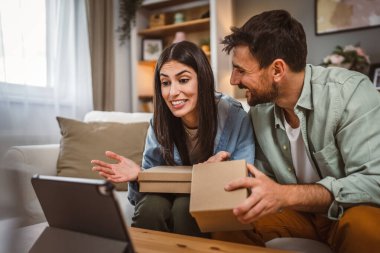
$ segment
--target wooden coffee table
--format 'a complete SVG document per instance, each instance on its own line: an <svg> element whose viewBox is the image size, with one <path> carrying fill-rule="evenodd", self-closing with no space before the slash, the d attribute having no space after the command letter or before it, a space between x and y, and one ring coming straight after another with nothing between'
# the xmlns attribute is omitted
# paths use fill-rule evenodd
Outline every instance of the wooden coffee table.
<svg viewBox="0 0 380 253"><path fill-rule="evenodd" d="M226 253L231 252L248 253L261 253L290 252L288 251L265 248L221 241L188 236L137 228L130 227L128 228L136 253L145 253L168 252L172 253L181 252L205 252L214 253L221 252ZM17 229L17 238L16 247L18 252L28 252L43 231L49 226L46 222L37 224Z"/></svg>

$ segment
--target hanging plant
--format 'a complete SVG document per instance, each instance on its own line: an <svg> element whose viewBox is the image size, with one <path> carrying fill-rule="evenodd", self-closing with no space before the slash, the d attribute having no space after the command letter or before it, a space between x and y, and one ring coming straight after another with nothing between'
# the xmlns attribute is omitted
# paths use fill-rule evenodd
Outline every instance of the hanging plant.
<svg viewBox="0 0 380 253"><path fill-rule="evenodd" d="M116 31L120 33L119 38L119 39L122 45L125 41L125 39L130 37L131 25L131 24L135 24L135 21L136 13L138 9L142 4L143 0L119 0L119 17L121 20L121 24Z"/></svg>

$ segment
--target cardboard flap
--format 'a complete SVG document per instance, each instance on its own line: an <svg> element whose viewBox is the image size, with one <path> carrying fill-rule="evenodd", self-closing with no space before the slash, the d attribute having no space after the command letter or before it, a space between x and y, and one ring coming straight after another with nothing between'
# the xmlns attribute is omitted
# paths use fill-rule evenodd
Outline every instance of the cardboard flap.
<svg viewBox="0 0 380 253"><path fill-rule="evenodd" d="M248 194L247 189L241 189L229 192L224 190L225 185L233 180L247 176L246 160L234 160L236 161L231 161L212 163L207 163L194 165L193 169L191 191L190 212L221 210L227 210L235 208L239 204L241 204L243 200L247 198Z"/></svg>
<svg viewBox="0 0 380 253"><path fill-rule="evenodd" d="M146 181L156 181L163 182L167 181L172 182L191 182L192 176L192 166L158 166L148 169L144 170L138 174L138 180L139 182Z"/></svg>

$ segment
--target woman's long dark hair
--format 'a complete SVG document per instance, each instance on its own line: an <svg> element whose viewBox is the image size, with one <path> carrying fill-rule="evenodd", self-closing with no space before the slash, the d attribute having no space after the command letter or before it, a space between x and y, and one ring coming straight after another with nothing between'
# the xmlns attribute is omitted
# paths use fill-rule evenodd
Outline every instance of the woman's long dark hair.
<svg viewBox="0 0 380 253"><path fill-rule="evenodd" d="M199 152L202 156L200 162L206 161L213 153L215 136L217 131L217 111L215 99L215 91L213 73L210 65L206 56L200 48L191 42L183 41L171 45L164 50L156 63L154 80L155 84L154 107L154 114L153 118L154 132L159 143L162 147L162 154L167 164L171 165L175 165L174 158L174 144L177 148L183 165L191 165L189 154L186 144L186 134L181 119L173 115L163 99L161 92L160 71L163 65L170 61L176 61L190 67L197 73L198 89L197 110L199 123L198 121L197 143Z"/></svg>

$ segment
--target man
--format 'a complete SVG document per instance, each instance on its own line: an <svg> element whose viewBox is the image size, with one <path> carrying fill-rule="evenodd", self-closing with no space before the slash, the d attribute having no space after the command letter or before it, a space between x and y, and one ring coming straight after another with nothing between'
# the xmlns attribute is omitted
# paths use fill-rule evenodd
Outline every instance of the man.
<svg viewBox="0 0 380 253"><path fill-rule="evenodd" d="M339 68L328 68L306 65L307 46L305 34L302 25L283 10L275 10L262 13L251 18L240 28L233 28L232 33L224 38L225 51L232 54L233 69L230 80L231 84L246 89L247 101L251 107L250 114L254 128L257 148L255 166L247 165L253 177L237 179L226 186L227 191L243 188L250 188L252 193L247 199L232 211L242 223L251 223L254 231L235 233L217 233L214 238L249 243L262 243L277 237L302 237L326 242L335 252L369 252L380 248L380 126L380 97L373 85L365 75ZM220 155L220 159L228 157Z"/></svg>

